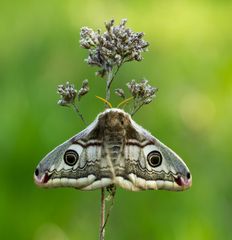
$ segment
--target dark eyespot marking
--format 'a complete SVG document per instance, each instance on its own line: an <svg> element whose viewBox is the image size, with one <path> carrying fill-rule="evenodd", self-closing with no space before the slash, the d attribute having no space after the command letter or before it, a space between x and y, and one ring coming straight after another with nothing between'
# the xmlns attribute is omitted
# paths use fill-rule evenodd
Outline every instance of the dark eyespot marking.
<svg viewBox="0 0 232 240"><path fill-rule="evenodd" d="M78 160L79 158L79 156L77 152L73 150L67 150L64 155L64 161L67 165L72 166L74 166Z"/></svg>
<svg viewBox="0 0 232 240"><path fill-rule="evenodd" d="M147 160L148 162L151 167L157 167L161 165L162 161L162 156L160 152L157 151L153 151L149 153L147 157Z"/></svg>

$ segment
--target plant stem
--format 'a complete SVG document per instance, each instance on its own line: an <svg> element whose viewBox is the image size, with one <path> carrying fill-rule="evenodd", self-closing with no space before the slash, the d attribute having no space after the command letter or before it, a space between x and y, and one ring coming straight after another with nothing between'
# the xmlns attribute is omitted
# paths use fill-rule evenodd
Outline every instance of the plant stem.
<svg viewBox="0 0 232 240"><path fill-rule="evenodd" d="M75 111L81 119L85 126L86 125L87 127L87 123L85 121L83 116L76 105L74 104L76 103L71 104L73 105Z"/></svg>
<svg viewBox="0 0 232 240"><path fill-rule="evenodd" d="M132 117L144 104L140 104L140 105L133 109L132 113L131 114Z"/></svg>
<svg viewBox="0 0 232 240"><path fill-rule="evenodd" d="M113 206L113 202L112 200L112 204L110 207L109 212L108 210L106 221L105 218L105 188L102 188L101 191L101 212L100 227L100 231L99 236L100 234L100 240L104 240L105 234L105 227L109 218L110 212ZM115 72L113 72L113 68L110 68L108 71L106 82L106 100L109 101L110 99L110 88L113 81L120 68L123 61L117 66L117 68ZM109 108L108 104L105 104L106 109L108 106ZM114 196L113 197L114 199Z"/></svg>
<svg viewBox="0 0 232 240"><path fill-rule="evenodd" d="M121 62L117 67L114 73L113 70L114 69L109 69L107 76L106 91L106 100L109 101L110 97L110 88L113 81L121 66L123 62L122 60Z"/></svg>
<svg viewBox="0 0 232 240"><path fill-rule="evenodd" d="M107 190L109 193L108 197L106 198L110 198L111 202L111 203L109 207L106 215L105 220L103 227L103 229L104 229L107 223L112 209L114 204L114 200L116 192L116 187L117 186L113 185L112 188L109 189L108 187Z"/></svg>
<svg viewBox="0 0 232 240"><path fill-rule="evenodd" d="M113 78L113 74L112 70L110 70L107 75L106 90L106 100L109 101L110 97L110 87L114 77Z"/></svg>
<svg viewBox="0 0 232 240"><path fill-rule="evenodd" d="M100 240L104 240L105 236L105 188L102 188L101 191L101 208L100 217L101 215L100 222L100 227L99 232L100 236L99 237Z"/></svg>

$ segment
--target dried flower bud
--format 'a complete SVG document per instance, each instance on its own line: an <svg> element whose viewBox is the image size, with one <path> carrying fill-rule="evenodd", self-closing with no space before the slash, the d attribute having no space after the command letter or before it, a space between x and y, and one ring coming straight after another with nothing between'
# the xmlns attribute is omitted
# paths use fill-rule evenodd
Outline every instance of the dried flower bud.
<svg viewBox="0 0 232 240"><path fill-rule="evenodd" d="M128 88L134 98L135 99L139 101L144 104L147 104L151 102L155 96L155 92L156 93L158 89L149 85L148 82L149 81L145 79L138 83L134 80L131 80L131 82L127 83Z"/></svg>
<svg viewBox="0 0 232 240"><path fill-rule="evenodd" d="M136 84L135 80L130 80L132 81L126 84L133 97L136 97L136 92L138 91L135 90L136 86Z"/></svg>
<svg viewBox="0 0 232 240"><path fill-rule="evenodd" d="M125 94L123 89L118 89L120 88L116 89L115 90L115 94L124 99L125 99Z"/></svg>
<svg viewBox="0 0 232 240"><path fill-rule="evenodd" d="M106 72L106 70L104 69L102 69L96 72L96 76L103 77L105 76Z"/></svg>
<svg viewBox="0 0 232 240"><path fill-rule="evenodd" d="M94 32L91 28L86 27L82 27L80 33L80 43L81 47L88 49L89 49L94 46L98 43L98 33Z"/></svg>
<svg viewBox="0 0 232 240"><path fill-rule="evenodd" d="M82 86L78 92L78 100L80 100L82 96L83 96L89 92L89 88L88 81L86 78L82 83Z"/></svg>
<svg viewBox="0 0 232 240"><path fill-rule="evenodd" d="M109 33L114 24L114 19L112 19L108 22L105 22L105 26L108 32L109 30Z"/></svg>
<svg viewBox="0 0 232 240"><path fill-rule="evenodd" d="M70 82L66 82L66 85L58 85L58 89L57 92L60 96L61 98L58 102L59 105L63 106L67 106L74 103L77 93L77 91L74 86L75 85L68 83Z"/></svg>
<svg viewBox="0 0 232 240"><path fill-rule="evenodd" d="M147 104L152 103L150 102L154 99L152 98L148 98L143 101L144 104Z"/></svg>

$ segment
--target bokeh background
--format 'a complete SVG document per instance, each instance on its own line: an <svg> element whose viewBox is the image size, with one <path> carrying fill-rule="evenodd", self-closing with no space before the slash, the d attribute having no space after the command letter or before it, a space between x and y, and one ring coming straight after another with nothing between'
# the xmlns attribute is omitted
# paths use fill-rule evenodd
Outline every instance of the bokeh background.
<svg viewBox="0 0 232 240"><path fill-rule="evenodd" d="M57 85L69 81L80 87L82 80L88 77L92 91L81 101L81 109L87 121L91 122L103 108L103 103L96 99L95 95L104 96L105 82L94 75L96 69L88 66L84 61L87 55L87 51L79 47L79 31L82 26L104 29L104 21L114 18L118 24L121 18L128 18L128 25L135 31L144 31L146 40L150 43L149 52L143 54L144 61L124 65L112 87L123 87L129 80L147 77L152 85L159 87L157 97L153 103L145 107L134 116L135 120L149 130L162 141L180 154L191 170L193 177L193 186L189 191L183 192L148 191L136 193L118 189L114 206L106 232L106 239L156 239L201 240L231 239L232 193L232 149L231 145L232 127L232 41L231 21L232 1L200 0L188 1L174 0L170 1L110 0L96 1L92 0L10 1L2 0L0 4L0 149L0 239L35 240L59 240L98 239L100 191L84 192L72 189L39 189L33 183L33 173L36 165L47 152L85 127L72 110L60 107L56 104L58 97L56 90ZM115 95L110 101L115 105L120 101Z"/></svg>

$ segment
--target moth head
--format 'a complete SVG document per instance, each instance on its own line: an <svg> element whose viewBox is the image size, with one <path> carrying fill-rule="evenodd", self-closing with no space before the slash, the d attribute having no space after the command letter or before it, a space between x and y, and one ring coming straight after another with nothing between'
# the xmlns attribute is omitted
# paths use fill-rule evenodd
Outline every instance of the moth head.
<svg viewBox="0 0 232 240"><path fill-rule="evenodd" d="M78 164L82 150L82 147L79 145L73 144L73 140L71 139L57 147L51 152L46 155L41 161L38 165L34 173L34 179L36 184L42 187L54 187L59 186L63 183L60 182L67 180L68 174L70 174L70 172L74 171Z"/></svg>

